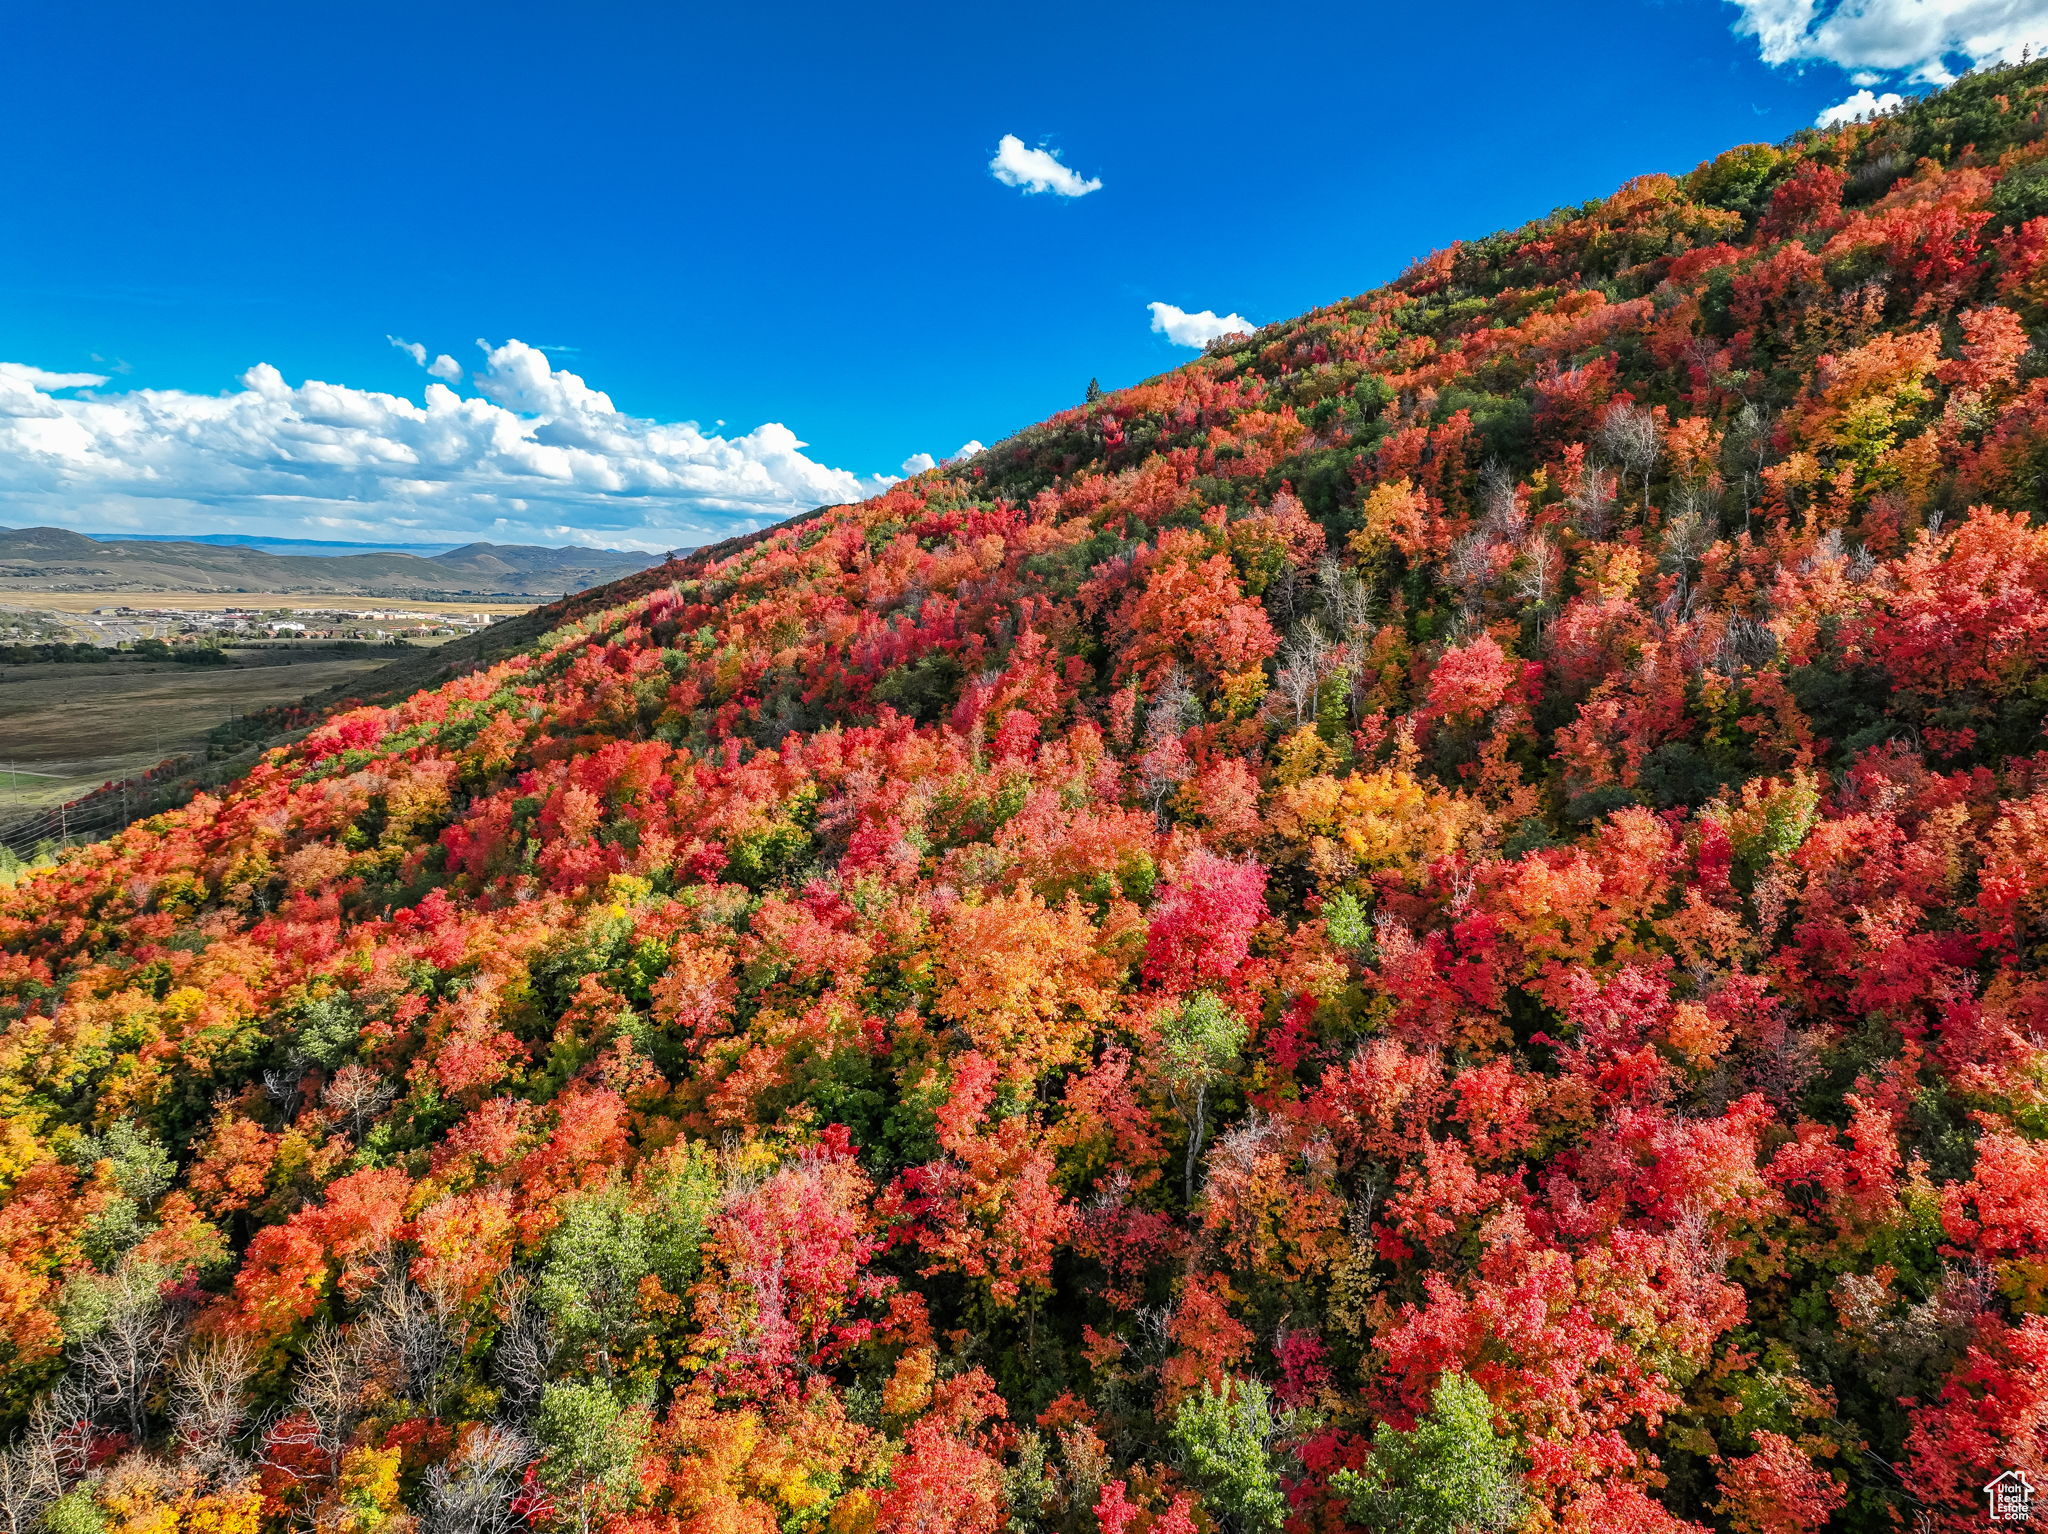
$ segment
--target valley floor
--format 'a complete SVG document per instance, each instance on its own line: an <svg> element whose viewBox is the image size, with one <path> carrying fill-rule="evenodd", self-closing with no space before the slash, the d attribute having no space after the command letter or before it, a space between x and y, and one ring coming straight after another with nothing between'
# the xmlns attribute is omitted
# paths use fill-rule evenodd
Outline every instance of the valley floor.
<svg viewBox="0 0 2048 1534"><path fill-rule="evenodd" d="M138 774L169 756L205 751L208 732L237 714L290 702L388 665L390 652L312 653L240 652L235 666L198 667L170 662L129 661L0 666L0 820L70 800L112 779Z"/></svg>

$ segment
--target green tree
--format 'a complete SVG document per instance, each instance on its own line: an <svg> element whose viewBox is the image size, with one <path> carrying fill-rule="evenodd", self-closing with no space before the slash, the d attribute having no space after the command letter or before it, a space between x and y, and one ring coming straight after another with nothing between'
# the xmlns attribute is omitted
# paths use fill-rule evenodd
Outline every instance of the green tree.
<svg viewBox="0 0 2048 1534"><path fill-rule="evenodd" d="M102 1160L109 1162L109 1172L124 1196L142 1205L151 1204L170 1187L177 1173L176 1163L159 1139L127 1118L114 1122L102 1136L82 1138L68 1158L85 1170Z"/></svg>
<svg viewBox="0 0 2048 1534"><path fill-rule="evenodd" d="M1334 945L1357 954L1364 962L1370 962L1377 956L1374 934L1369 913L1357 896L1348 891L1341 891L1324 901L1321 911L1326 933Z"/></svg>
<svg viewBox="0 0 2048 1534"><path fill-rule="evenodd" d="M2048 211L2048 163L2036 161L2007 172L1993 188L1990 198L1991 206L2006 224L2019 224Z"/></svg>
<svg viewBox="0 0 2048 1534"><path fill-rule="evenodd" d="M1096 378L1090 377L1085 396L1085 401L1091 404L1097 402L1103 398L1104 392Z"/></svg>
<svg viewBox="0 0 2048 1534"><path fill-rule="evenodd" d="M313 1063L331 1070L347 1060L357 1047L362 1021L348 996L336 991L324 991L307 999L300 1008L295 1051Z"/></svg>
<svg viewBox="0 0 2048 1534"><path fill-rule="evenodd" d="M107 1520L86 1488L77 1488L59 1497L43 1513L42 1529L47 1534L106 1534Z"/></svg>
<svg viewBox="0 0 2048 1534"><path fill-rule="evenodd" d="M671 1294L681 1296L696 1279L702 1267L702 1246L710 1220L723 1191L713 1156L701 1145L691 1143L677 1151L647 1184L646 1237L650 1268Z"/></svg>
<svg viewBox="0 0 2048 1534"><path fill-rule="evenodd" d="M1330 1482L1333 1491L1349 1500L1349 1520L1385 1534L1483 1534L1510 1529L1518 1522L1524 1507L1510 1442L1496 1432L1492 1405L1483 1391L1463 1374L1448 1373L1437 1383L1429 1410L1410 1431L1402 1432L1383 1422L1375 1432L1371 1457L1364 1471L1339 1471Z"/></svg>
<svg viewBox="0 0 2048 1534"><path fill-rule="evenodd" d="M1186 1399L1179 1405L1170 1432L1191 1477L1203 1490L1205 1505L1224 1516L1225 1527L1239 1534L1257 1534L1282 1528L1288 1506L1280 1485L1280 1464L1273 1445L1292 1425L1275 1411L1269 1389L1260 1381L1226 1378L1219 1390L1205 1384L1200 1395Z"/></svg>
<svg viewBox="0 0 2048 1534"><path fill-rule="evenodd" d="M1747 213L1759 212L1764 192L1784 159L1782 152L1765 144L1746 144L1728 150L1683 178L1682 184L1693 199L1703 205Z"/></svg>
<svg viewBox="0 0 2048 1534"><path fill-rule="evenodd" d="M607 1513L622 1505L631 1496L635 1468L647 1434L645 1411L624 1403L603 1383L562 1381L548 1384L542 1396L534 1428L543 1450L539 1475L579 1534L585 1534Z"/></svg>
<svg viewBox="0 0 2048 1534"><path fill-rule="evenodd" d="M31 869L31 865L4 844L0 844L0 888L5 888L16 882Z"/></svg>
<svg viewBox="0 0 2048 1534"><path fill-rule="evenodd" d="M641 1280L654 1271L647 1216L630 1203L625 1188L615 1187L564 1202L561 1220L551 1234L536 1288L536 1299L565 1344L586 1349L606 1381L613 1377L616 1354L625 1351L641 1322L637 1298Z"/></svg>
<svg viewBox="0 0 2048 1534"><path fill-rule="evenodd" d="M169 1188L176 1175L176 1163L159 1140L129 1119L117 1120L101 1137L81 1136L66 1149L66 1159L85 1172L103 1163L119 1194L108 1199L80 1232L81 1247L89 1260L110 1272L123 1252L136 1245L152 1228L143 1213Z"/></svg>
<svg viewBox="0 0 2048 1534"><path fill-rule="evenodd" d="M1249 1035L1248 1025L1238 1014L1211 991L1197 993L1169 1017L1161 1029L1161 1047L1169 1093L1190 1127L1185 1166L1185 1198L1193 1203L1196 1175L1206 1134L1206 1108L1209 1091L1237 1059Z"/></svg>

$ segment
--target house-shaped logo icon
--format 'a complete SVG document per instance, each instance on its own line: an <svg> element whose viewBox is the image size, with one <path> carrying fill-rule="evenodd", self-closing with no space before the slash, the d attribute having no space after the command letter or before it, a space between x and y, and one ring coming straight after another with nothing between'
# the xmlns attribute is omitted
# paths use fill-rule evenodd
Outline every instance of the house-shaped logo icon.
<svg viewBox="0 0 2048 1534"><path fill-rule="evenodd" d="M2022 1471L2010 1470L1990 1481L1983 1489L1988 1501L1989 1519L1996 1523L2023 1523L2031 1518L2034 1489L2029 1479Z"/></svg>

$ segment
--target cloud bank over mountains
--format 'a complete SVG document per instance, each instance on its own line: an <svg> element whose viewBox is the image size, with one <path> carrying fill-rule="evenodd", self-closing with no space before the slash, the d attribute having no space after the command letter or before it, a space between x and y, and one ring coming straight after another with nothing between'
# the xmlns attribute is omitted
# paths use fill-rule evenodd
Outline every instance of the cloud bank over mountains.
<svg viewBox="0 0 2048 1534"><path fill-rule="evenodd" d="M463 370L455 360L393 337L431 375L422 400L311 380L293 387L268 363L250 368L237 390L216 395L149 389L102 393L107 377L0 362L0 526L50 523L99 531L308 531L309 537L416 534L421 538L662 548L711 542L817 505L860 499L892 482L820 464L785 425L768 422L738 437L628 416L606 395L520 340L490 347L469 380L475 394L457 393Z"/></svg>

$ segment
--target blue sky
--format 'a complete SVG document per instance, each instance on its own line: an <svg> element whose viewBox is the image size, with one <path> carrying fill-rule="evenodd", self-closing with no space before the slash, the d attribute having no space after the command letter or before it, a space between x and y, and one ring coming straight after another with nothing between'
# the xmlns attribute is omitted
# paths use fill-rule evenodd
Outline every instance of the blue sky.
<svg viewBox="0 0 2048 1534"><path fill-rule="evenodd" d="M73 0L9 7L0 78L15 145L0 162L0 362L0 523L327 536L465 536L666 546L870 487L912 457L990 441L1079 399L1091 375L1113 388L1193 356L1153 328L1151 303L1266 322L1381 283L1428 250L1594 196L1643 171L1682 171L1733 143L1781 138L1862 89L1872 102L2048 35L2045 0L1595 0L1558 4L1040 4L1028 7L365 0L343 7ZM1005 134L1101 185L1077 197L1005 184L989 168ZM390 336L451 359L449 395ZM502 452L507 422L531 439Z"/></svg>

